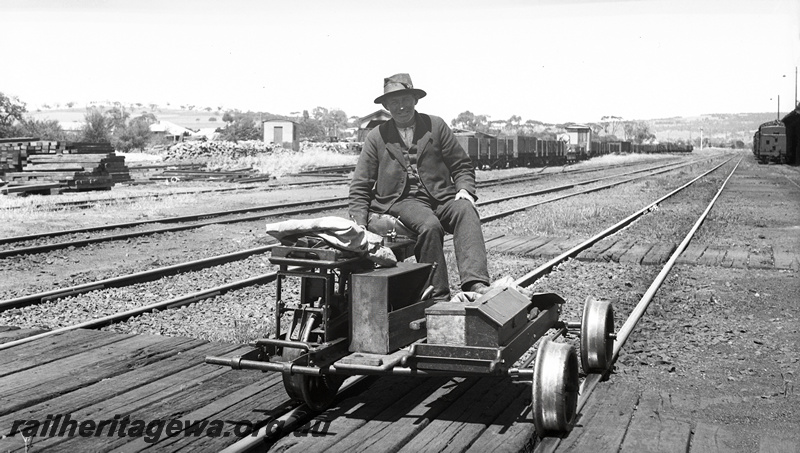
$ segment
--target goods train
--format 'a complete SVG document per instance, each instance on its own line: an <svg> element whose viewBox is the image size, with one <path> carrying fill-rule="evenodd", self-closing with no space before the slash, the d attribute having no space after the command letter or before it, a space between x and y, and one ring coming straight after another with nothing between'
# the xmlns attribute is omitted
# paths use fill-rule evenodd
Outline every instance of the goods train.
<svg viewBox="0 0 800 453"><path fill-rule="evenodd" d="M481 169L515 167L538 167L567 164L601 155L619 153L684 153L693 151L693 146L671 143L649 144L636 144L629 141L604 142L594 141L577 144L570 144L561 140L551 140L522 135L493 137L489 136L475 136L463 134L456 134L456 139L468 154L477 167Z"/></svg>
<svg viewBox="0 0 800 453"><path fill-rule="evenodd" d="M783 122L779 120L776 120L761 124L753 137L753 154L760 163L767 163L772 162L784 164L787 162L787 141L786 128Z"/></svg>

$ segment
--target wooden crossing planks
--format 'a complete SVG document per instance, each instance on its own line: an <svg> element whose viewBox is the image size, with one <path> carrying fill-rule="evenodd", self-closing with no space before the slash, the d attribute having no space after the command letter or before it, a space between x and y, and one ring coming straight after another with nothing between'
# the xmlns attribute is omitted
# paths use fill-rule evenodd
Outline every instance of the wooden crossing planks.
<svg viewBox="0 0 800 453"><path fill-rule="evenodd" d="M668 395L663 395L659 392L649 389L645 389L639 400L639 402L619 451L623 453L639 453L688 451L690 443L691 431L690 423L675 415L672 411Z"/></svg>
<svg viewBox="0 0 800 453"><path fill-rule="evenodd" d="M288 399L283 392L282 377L276 373L265 374L245 371L254 382L244 386L215 386L213 392L207 385L195 392L183 392L176 397L186 396L190 399L171 398L169 404L163 407L170 411L162 411L162 415L148 415L148 419L162 418L166 415L169 420L181 420L184 424L201 420L226 420L226 430L232 432L235 422L247 422L260 421L265 418L264 414ZM197 436L175 435L177 436L161 439L158 443L158 448L165 451L186 448L190 451L218 451L220 446L235 441L235 437L224 443L210 436ZM108 451L128 452L144 450L150 446L144 437L133 439ZM234 376L230 372L206 384L211 384L228 375L241 384L240 376ZM265 389L279 390L264 394ZM178 407L182 410L176 411Z"/></svg>
<svg viewBox="0 0 800 453"><path fill-rule="evenodd" d="M493 246L491 250L494 251L504 253L515 253L515 250L524 245L529 243L529 238L525 237L516 237L512 236L510 237L507 236L508 240L504 242L498 242L498 244Z"/></svg>
<svg viewBox="0 0 800 453"><path fill-rule="evenodd" d="M778 250L774 252L775 266L772 265L772 256L754 253L744 247L718 247L691 243L675 261L679 264L707 265L740 268L800 268L800 255L794 251ZM678 246L672 243L664 243L642 244L630 239L617 239L612 237L603 239L577 255L576 259L583 261L595 261L618 262L624 264L649 265L661 265L666 263ZM487 249L494 252L523 255L534 257L555 257L573 248L583 242L586 238L569 238L545 236L511 236L506 235L487 240Z"/></svg>
<svg viewBox="0 0 800 453"><path fill-rule="evenodd" d="M556 238L554 237L540 246L535 248L530 249L524 253L527 255L551 257L559 255L561 253L561 249L558 244L565 239L563 238Z"/></svg>
<svg viewBox="0 0 800 453"><path fill-rule="evenodd" d="M360 410L351 412L348 417L357 418L363 422L347 432L339 429L339 419L344 418L333 413L327 431L325 452L362 452L383 451L405 445L448 408L462 397L475 398L473 388L480 379L476 378L410 378L405 378L409 382L396 388L377 387L354 397L355 401L347 402ZM319 438L290 436L276 443L272 449L280 451L319 451ZM376 406L359 404L365 398ZM407 383L418 385L408 390ZM327 436L335 436L334 442ZM375 390L381 395L374 395ZM371 415L368 419L366 413Z"/></svg>
<svg viewBox="0 0 800 453"><path fill-rule="evenodd" d="M596 386L591 398L578 415L578 419L575 427L568 437L562 440L557 451L566 452L594 451L598 452L617 451L622 443L632 419L635 408L639 401L639 394L638 390L629 386L619 386L610 381L602 382Z"/></svg>
<svg viewBox="0 0 800 453"><path fill-rule="evenodd" d="M515 399L519 398L524 387L529 387L525 385L514 385L509 379L483 378L473 387L468 394L455 401L411 439L400 448L399 452L412 453L426 450L435 451L464 451L483 434L487 427L491 425ZM499 436L494 439L500 443L503 438ZM533 434L533 430L528 430L529 436ZM506 447L513 447L508 443Z"/></svg>
<svg viewBox="0 0 800 453"><path fill-rule="evenodd" d="M669 259L671 255L676 249L676 245L671 243L657 243L651 247L641 260L641 264L646 265L660 265L666 263Z"/></svg>
<svg viewBox="0 0 800 453"><path fill-rule="evenodd" d="M346 451L350 449L376 447L376 440L382 436L385 430L390 430L392 425L425 399L429 395L447 383L447 378L382 377L373 379L368 390L355 397L348 398L340 402L337 406L318 416L302 431L280 439L272 446L274 450L301 451L314 447L327 451ZM317 433L309 432L309 428L317 426Z"/></svg>
<svg viewBox="0 0 800 453"><path fill-rule="evenodd" d="M736 447L739 441L736 432L722 425L699 422L695 428L692 438L691 447L691 452L725 453L723 452L737 451Z"/></svg>
<svg viewBox="0 0 800 453"><path fill-rule="evenodd" d="M51 398L63 393L70 392L125 372L132 366L142 366L176 354L192 340L186 339L182 341L168 342L162 341L163 337L149 336L133 336L120 341L98 347L30 369L8 375L0 380L0 395L3 395L4 404L0 409L0 414L4 414L37 402Z"/></svg>
<svg viewBox="0 0 800 453"><path fill-rule="evenodd" d="M27 344L13 347L3 351L0 355L0 378L21 371L75 355L90 349L121 341L128 336L122 335L112 335L106 332L88 330L74 330L43 338Z"/></svg>
<svg viewBox="0 0 800 453"><path fill-rule="evenodd" d="M284 391L280 374L236 371L203 363L206 355L236 355L251 349L237 345L214 343L193 339L143 335L135 336L96 331L74 331L68 333L14 347L0 354L0 359L18 366L19 370L0 378L0 399L4 402L0 411L0 426L10 427L14 420L44 420L48 415L69 414L72 420L111 420L117 415L146 421L215 419L226 422L225 431L232 431L231 423L238 420L265 422L269 412L282 406L288 399ZM105 451L119 448L123 451L137 451L154 446L141 437L103 435L90 437L71 436L37 437L35 441L36 449L55 449L61 451ZM235 436L224 437L179 435L172 438L162 435L155 449L173 450L218 451L237 440ZM0 440L3 451L20 448L22 444L21 435ZM31 355L53 355L35 362ZM58 348L59 340L64 347Z"/></svg>
<svg viewBox="0 0 800 453"><path fill-rule="evenodd" d="M589 248L579 253L577 257L578 260L587 261L593 261L598 259L602 254L612 247L615 246L618 241L616 239L609 237L610 238L605 238L594 244Z"/></svg>
<svg viewBox="0 0 800 453"><path fill-rule="evenodd" d="M517 252L520 254L533 255L537 249L554 240L554 237L540 236L531 239L528 243L523 246L521 246Z"/></svg>
<svg viewBox="0 0 800 453"><path fill-rule="evenodd" d="M224 370L206 366L199 360L206 354L229 353L241 348L225 344L210 344L195 339L196 347L179 354L174 360L156 362L140 368L132 368L129 372L106 379L93 384L20 409L17 412L0 417L0 426L9 425L15 419L33 419L44 420L48 414L69 414L73 420L111 419L118 414L136 414L137 410L147 403L148 399L157 401L198 384L197 379L201 377L207 380L221 374ZM81 444L79 439L70 440L66 437L41 438L36 444L51 446L64 443ZM94 449L98 444L84 440L81 447L75 447L80 451L90 445Z"/></svg>
<svg viewBox="0 0 800 453"><path fill-rule="evenodd" d="M690 243L677 259L676 262L678 264L695 264L699 258L706 250L707 246L699 244Z"/></svg>

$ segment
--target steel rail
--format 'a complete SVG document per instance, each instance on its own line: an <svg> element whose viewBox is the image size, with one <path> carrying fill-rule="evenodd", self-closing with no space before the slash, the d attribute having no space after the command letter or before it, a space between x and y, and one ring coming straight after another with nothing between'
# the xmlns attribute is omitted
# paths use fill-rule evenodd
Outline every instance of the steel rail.
<svg viewBox="0 0 800 453"><path fill-rule="evenodd" d="M75 234L159 223L175 223L213 217L271 209L278 207L285 207L332 202L341 202L331 206L311 208L306 211L301 210L277 213L264 216L251 216L235 219L206 222L178 227L150 230L132 233L123 233L108 236L63 242L54 244L26 247L4 250L0 250L0 258L30 253L34 253L59 249L71 246L80 246L100 242L131 238L151 234L192 229L213 224L235 223L259 219L270 216L310 212L315 212L329 208L338 208L346 206L345 202L349 197L334 197L326 199L313 201L292 202L282 205L269 205L225 211L219 211L186 216L162 218L135 222L122 223L56 231L20 236L0 238L0 244L24 241L71 234ZM550 188L537 190L505 197L477 202L475 206L482 206L512 199L539 195L566 190L577 186L589 184L603 180L673 166L669 171L699 162L693 161L687 163L677 164L667 164L621 174L592 179ZM542 203L538 203L521 209L527 209ZM514 180L508 184L519 182ZM516 211L509 211L506 215Z"/></svg>
<svg viewBox="0 0 800 453"><path fill-rule="evenodd" d="M231 192L258 189L265 191L275 190L287 185L322 185L332 183L343 183L349 181L346 177L338 181L325 180L277 184L262 185L250 184L269 180L273 177L267 176L260 178L249 178L245 180L238 180L232 181L242 186L236 187L228 187L175 192L162 194L156 193L116 198L100 198L85 200L66 201L56 202L48 206L59 207L75 207L84 208L88 205L99 203L111 203L135 200L146 198L164 198L172 196L205 194L212 193ZM22 207L6 207L2 209L19 209ZM41 207L46 205L39 204L35 207Z"/></svg>
<svg viewBox="0 0 800 453"><path fill-rule="evenodd" d="M82 205L89 205L97 203L112 203L126 201L136 200L144 198L165 198L171 196L204 194L209 193L214 193L263 188L263 186L255 185L248 186L224 188L204 189L163 194L156 193L136 195L116 198L98 198L83 200L65 201L55 202L47 207L86 207ZM9 207L5 209L18 209L21 207ZM46 205L39 204L34 207L42 207Z"/></svg>
<svg viewBox="0 0 800 453"><path fill-rule="evenodd" d="M0 238L0 244L32 240L47 237L52 237L70 234L74 234L113 229L124 228L143 225L159 223L175 223L198 220L229 215L299 206L310 204L324 203L342 201L342 197L334 197L313 201L300 201L266 205L230 210L218 211L189 215L159 218L155 219L122 223L102 225L65 230L60 230L41 233Z"/></svg>
<svg viewBox="0 0 800 453"><path fill-rule="evenodd" d="M242 259L254 254L263 253L272 249L273 245L255 248L233 253L215 256L199 260L153 269L146 271L121 276L53 290L0 301L0 310L17 307L37 304L62 297L70 296L111 287L120 287L139 282L156 280L161 277L204 268ZM555 197L526 207L536 206L565 198L566 197ZM479 219L484 223L494 220L497 216L486 216ZM508 197L482 202L485 203L506 201ZM535 191L530 193L545 193L551 189L544 189L540 191ZM580 192L569 196L578 195L585 192Z"/></svg>
<svg viewBox="0 0 800 453"><path fill-rule="evenodd" d="M590 184L610 179L622 177L644 172L660 170L670 167L665 170L652 173L640 177L646 177L668 171L670 171L698 163L703 160L707 159L700 160L681 163L677 164L671 163L649 168L631 171L624 173L586 180L576 182L534 191L497 198L480 202L476 202L476 207L523 197L541 195L549 193L567 190L576 187ZM616 183L615 185L631 181L640 178L635 178ZM513 209L509 214L517 211ZM536 204L528 206L529 207L536 206ZM612 185L606 186L611 187Z"/></svg>
<svg viewBox="0 0 800 453"><path fill-rule="evenodd" d="M87 283L38 293L0 301L0 311L11 308L32 305L63 297L75 295L106 288L126 286L130 284L155 280L164 276L172 275L191 270L197 270L246 258L253 255L271 251L276 244L271 244L266 246L253 248L245 250L163 267Z"/></svg>
<svg viewBox="0 0 800 453"><path fill-rule="evenodd" d="M257 276L185 295L121 312L76 324L56 329L10 342L0 344L0 350L4 350L15 346L76 329L91 328L99 328L107 325L126 320L130 318L153 310L174 308L186 305L205 299L223 294L230 291L254 285L268 283L276 279L277 271Z"/></svg>
<svg viewBox="0 0 800 453"><path fill-rule="evenodd" d="M55 202L50 206L61 207L73 206L83 208L95 203L111 203L134 200L145 198L165 198L171 196L204 194L256 189L271 190L287 185L322 185L332 183L338 184L347 182L351 179L345 178L334 181L328 180L279 184L271 184L266 186L258 185L245 185L249 183L254 183L271 180L269 176L232 181L243 186L239 187L217 188L164 194L157 193L115 198L107 198L71 201ZM487 180L478 183L478 187L484 187L513 182L520 182L545 176L568 173L581 173L604 170L612 168L619 168L636 165L642 162L624 164L572 170L555 173L541 173L546 167L539 168L539 170L517 175ZM18 209L21 207L7 207L3 209ZM316 176L309 173L311 177ZM36 205L40 207L44 205Z"/></svg>
<svg viewBox="0 0 800 453"><path fill-rule="evenodd" d="M80 246L97 243L131 238L155 234L188 230L210 225L236 223L259 220L270 217L284 216L294 214L317 212L335 208L342 208L347 206L347 203L336 204L306 208L263 214L248 216L225 220L217 220L163 228L104 236L45 245L11 249L0 251L0 258L11 256L49 251L75 246Z"/></svg>
<svg viewBox="0 0 800 453"><path fill-rule="evenodd" d="M522 174L483 181L478 187L489 187L495 185L503 184L507 182L523 182L531 180L535 180L547 177L559 175L587 173L596 171L600 171L612 169L621 168L643 164L649 164L654 162L634 162L617 165L611 165L588 168L583 168L566 170L566 165L561 171L557 171L545 173L543 171L547 168L552 167L542 167L537 170ZM664 165L674 164L676 162L673 158L673 162Z"/></svg>
<svg viewBox="0 0 800 453"><path fill-rule="evenodd" d="M614 182L601 186L586 189L544 200L520 207L498 213L484 218L488 221L494 220L544 204L568 198L575 196L607 189L608 188L671 171L690 165L693 165L699 162L690 162L667 168L663 168L645 175L638 176L619 181ZM574 187L581 184L577 184L569 187L565 186L565 190L569 188ZM640 173L638 171L630 173Z"/></svg>
<svg viewBox="0 0 800 453"><path fill-rule="evenodd" d="M692 184L729 162L733 158L730 158L660 198L599 233L589 238L572 248L566 251L516 280L514 283L520 286L527 286L548 273L554 267L567 259L575 256L595 243L604 238L620 230L648 212L660 203L680 192Z"/></svg>
<svg viewBox="0 0 800 453"><path fill-rule="evenodd" d="M103 225L98 225L87 227L65 230L61 230L25 235L13 236L0 238L0 244L25 241L47 237L52 237L70 234L74 234L130 227L149 224L160 223L175 223L236 214L266 210L282 207L287 207L300 206L306 204L312 204L332 202L340 202L348 199L348 197L332 197L327 199L300 201L287 203L258 206L233 210L215 211L204 213L190 215L171 217L164 217L142 221L137 221ZM226 190L236 190L234 189L223 189ZM108 201L115 201L112 198ZM494 180L499 181L502 179Z"/></svg>
<svg viewBox="0 0 800 453"><path fill-rule="evenodd" d="M677 260L686 248L697 231L703 223L738 167L742 159L741 157L705 209L655 278L647 290L616 334L609 368L603 373L590 374L581 384L576 412L580 412L587 402L598 383L609 375L622 349L653 299L655 294L661 286ZM554 452L561 442L561 438L550 437L541 439L534 451L538 453Z"/></svg>
<svg viewBox="0 0 800 453"><path fill-rule="evenodd" d="M278 418L270 421L257 432L233 444L222 451L226 453L242 453L262 449L271 437L280 437L291 431L298 425L316 415L305 404L301 405ZM648 212L651 207L679 192L720 167L732 159L728 160L711 169L655 202L647 208L634 214ZM584 398L584 393L590 393L602 375L592 374L585 379L580 391L580 398ZM519 368L510 370L510 374L516 373L520 379L530 378L524 369ZM280 371L282 365L270 363L264 365L264 370ZM528 286L534 281L522 278L514 282L520 286ZM368 375L352 376L347 379L366 379ZM599 234L610 234L617 230L610 228ZM688 244L688 240L685 240L680 249L681 253ZM401 375L414 375L418 373L409 372L395 373ZM526 366L535 356L532 355L522 366ZM675 260L681 254L676 252L671 261ZM220 365L231 366L228 362L220 361ZM548 442L552 442L552 439L561 440L556 438L544 438ZM554 267L556 263L547 268L547 273ZM584 403L579 402L578 411L582 408ZM372 375L380 375L380 372ZM344 387L340 392L344 391Z"/></svg>
<svg viewBox="0 0 800 453"><path fill-rule="evenodd" d="M275 244L246 250L173 265L121 276L53 290L0 301L0 310L11 308L36 304L55 299L110 287L120 287L139 282L156 280L161 277L204 268L242 259L254 254L263 253L272 249ZM556 197L527 206L525 209L558 200L566 197ZM498 199L481 202L485 204L506 201L510 197L503 197ZM531 194L546 193L552 189L545 189L520 195L527 196ZM495 219L495 216L481 217L481 224ZM569 196L578 195L585 192L580 192Z"/></svg>

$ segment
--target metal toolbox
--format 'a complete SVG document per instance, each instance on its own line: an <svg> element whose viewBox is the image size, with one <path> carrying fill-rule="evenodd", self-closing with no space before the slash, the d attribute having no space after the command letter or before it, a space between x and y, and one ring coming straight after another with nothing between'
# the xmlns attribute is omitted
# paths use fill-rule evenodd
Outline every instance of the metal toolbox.
<svg viewBox="0 0 800 453"><path fill-rule="evenodd" d="M430 307L425 310L427 333L427 342L431 344L456 345L465 345L465 304L461 302L451 302L439 302Z"/></svg>
<svg viewBox="0 0 800 453"><path fill-rule="evenodd" d="M466 333L465 340L467 346L497 347L502 346L526 325L528 318L528 310L531 305L531 300L512 287L494 288L473 302L465 306L465 327Z"/></svg>

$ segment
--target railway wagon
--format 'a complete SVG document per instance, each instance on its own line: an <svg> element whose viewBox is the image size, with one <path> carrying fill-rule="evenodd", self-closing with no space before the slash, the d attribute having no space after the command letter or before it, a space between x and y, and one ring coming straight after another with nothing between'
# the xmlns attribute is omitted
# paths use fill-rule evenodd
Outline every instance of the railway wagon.
<svg viewBox="0 0 800 453"><path fill-rule="evenodd" d="M760 125L754 135L753 144L753 154L760 163L766 163L773 162L783 164L787 162L787 150L786 129L784 123L777 120Z"/></svg>
<svg viewBox="0 0 800 453"><path fill-rule="evenodd" d="M491 158L490 139L486 138L478 138L478 157L476 162L476 166L482 169L486 169L490 168Z"/></svg>
<svg viewBox="0 0 800 453"><path fill-rule="evenodd" d="M478 142L476 138L472 136L456 134L455 136L457 141L475 164L477 167L478 157Z"/></svg>
<svg viewBox="0 0 800 453"><path fill-rule="evenodd" d="M506 168L510 166L509 161L509 156L507 150L507 142L505 138L496 138L497 158L497 163L495 168Z"/></svg>
<svg viewBox="0 0 800 453"><path fill-rule="evenodd" d="M539 153L538 148L540 141L538 138L530 136L524 136L524 153L527 164L527 166L538 167L543 166L544 162Z"/></svg>
<svg viewBox="0 0 800 453"><path fill-rule="evenodd" d="M518 162L518 153L517 149L516 144L510 137L504 137L505 147L507 159L507 165L510 167L516 167L521 165Z"/></svg>

